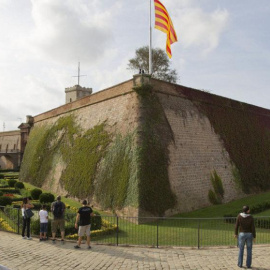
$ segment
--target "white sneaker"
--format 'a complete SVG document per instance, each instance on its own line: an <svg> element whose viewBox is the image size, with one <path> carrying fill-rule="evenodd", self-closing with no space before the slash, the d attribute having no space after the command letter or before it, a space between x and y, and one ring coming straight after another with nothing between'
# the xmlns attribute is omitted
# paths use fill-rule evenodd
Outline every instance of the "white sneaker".
<svg viewBox="0 0 270 270"><path fill-rule="evenodd" d="M27 239L27 237L25 236L23 236L22 239Z"/></svg>
<svg viewBox="0 0 270 270"><path fill-rule="evenodd" d="M32 237L27 237L27 240L32 240Z"/></svg>

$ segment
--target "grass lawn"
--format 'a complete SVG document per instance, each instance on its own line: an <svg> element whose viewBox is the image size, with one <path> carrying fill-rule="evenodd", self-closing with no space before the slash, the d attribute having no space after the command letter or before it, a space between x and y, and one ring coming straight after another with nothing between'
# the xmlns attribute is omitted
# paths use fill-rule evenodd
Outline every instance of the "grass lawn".
<svg viewBox="0 0 270 270"><path fill-rule="evenodd" d="M175 217L180 217L199 218L206 218L223 217L226 215L234 213L240 213L244 205L249 205L249 206L261 204L261 203L270 201L270 192L266 192L259 194L255 195L251 195L247 197L234 201L224 204L211 206L197 210L191 212L175 215ZM270 213L270 210L267 212Z"/></svg>

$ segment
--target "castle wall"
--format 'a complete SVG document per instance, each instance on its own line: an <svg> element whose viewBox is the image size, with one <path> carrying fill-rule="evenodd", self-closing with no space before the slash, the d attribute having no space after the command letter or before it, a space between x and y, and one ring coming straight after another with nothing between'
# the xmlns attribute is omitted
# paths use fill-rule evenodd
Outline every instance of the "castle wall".
<svg viewBox="0 0 270 270"><path fill-rule="evenodd" d="M213 108L215 114L215 108L222 108L223 117L216 121L224 121L224 125L232 126L239 135L234 143L243 142L245 137L247 145L252 144L257 145L256 136L262 134L264 137L264 129L258 131L256 125L249 129L250 125L258 119L261 126L270 130L270 111L260 108L185 87L151 79L151 84L160 104L162 111L162 116L148 125L153 115L146 117L147 112L152 113L160 109L156 103L151 109L151 98L142 104L143 94L137 94L133 89L133 81L131 80L54 109L34 117L34 129L46 125L53 125L61 116L73 115L77 124L85 131L105 122L105 128L111 134L118 134L125 135L135 131L144 132L144 128L151 128L159 123L165 124L163 116L166 118L166 127L154 129L156 133L160 131L159 139L163 136L164 141L168 142L171 135L173 139L169 143L169 162L168 171L170 188L176 197L176 205L165 212L165 215L171 215L176 213L190 211L210 205L208 194L209 190L214 190L211 181L211 175L215 170L221 179L224 190L223 203L246 196L240 188L233 173L236 165L232 155L233 151L228 152L228 140L226 146L224 139L227 135L234 136L234 131L217 132L217 127L203 108ZM69 194L60 183L61 175L66 166L56 152L54 166L44 181L42 187L62 195ZM138 213L147 215L152 213L133 207L127 207L123 209L116 209L116 213L128 215L137 215ZM230 118L230 115L238 115L240 123L245 122L241 127L234 123L234 119L230 119L225 123L226 119ZM249 118L241 120L246 111L252 115L252 121L249 123ZM141 133L138 142L142 142L147 134L154 135L149 129L150 133ZM249 130L255 138L252 142L246 135ZM261 164L261 157L254 156L255 164ZM245 152L247 148L244 144L239 146L239 150ZM242 166L242 171L248 165L237 162ZM139 178L140 188L144 185ZM138 200L144 200L139 193ZM155 179L155 184L161 179ZM150 187L150 192L155 189ZM141 123L146 124L143 128ZM135 164L139 166L143 164Z"/></svg>
<svg viewBox="0 0 270 270"><path fill-rule="evenodd" d="M224 203L240 197L238 196L243 196L242 192L238 191L233 180L232 172L232 168L229 155L224 147L220 138L214 131L208 119L200 113L190 100L181 97L173 96L169 96L165 94L159 93L159 97L174 134L174 143L169 146L170 156L169 177L172 189L177 197L177 205L174 210L168 212L180 213L178 212L189 211L210 205L208 197L208 190L213 189L210 178L211 174L215 170L221 178L225 192L224 197Z"/></svg>
<svg viewBox="0 0 270 270"><path fill-rule="evenodd" d="M105 122L105 129L111 134L120 134L124 136L129 133L134 131L137 127L138 121L138 100L135 93L132 89L133 85L131 80L116 86L99 92L83 98L50 111L34 117L34 129L44 125L49 126L54 124L60 117L64 117L72 114L74 117L77 125L83 130L88 130L99 124ZM55 154L55 167L50 172L44 181L42 188L64 195L69 194L60 183L61 173L65 169L65 165L59 156ZM120 213L133 216L138 216L137 208L127 207L121 210ZM89 198L96 207L99 206L94 197Z"/></svg>

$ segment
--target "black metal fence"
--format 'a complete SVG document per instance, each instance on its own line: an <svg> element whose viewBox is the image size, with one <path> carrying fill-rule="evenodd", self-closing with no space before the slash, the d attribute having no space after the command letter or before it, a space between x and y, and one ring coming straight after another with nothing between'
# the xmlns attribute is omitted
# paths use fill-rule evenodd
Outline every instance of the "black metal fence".
<svg viewBox="0 0 270 270"><path fill-rule="evenodd" d="M102 216L102 229L91 231L91 241L99 244L122 245L137 245L157 247L164 246L170 246L193 247L198 248L210 246L237 246L237 241L234 237L234 225L237 218L154 218L106 216ZM3 230L21 234L22 224L21 210L8 207L0 207L0 229ZM255 217L257 235L256 240L256 244L270 244L270 217ZM76 232L74 228L76 213L72 212L67 212L66 217L66 238L69 239L77 240L77 235L72 233L72 229ZM32 217L31 226L32 235L38 235L39 225L38 211L34 211L35 215ZM47 234L51 235L50 230ZM49 215L50 219L53 218Z"/></svg>

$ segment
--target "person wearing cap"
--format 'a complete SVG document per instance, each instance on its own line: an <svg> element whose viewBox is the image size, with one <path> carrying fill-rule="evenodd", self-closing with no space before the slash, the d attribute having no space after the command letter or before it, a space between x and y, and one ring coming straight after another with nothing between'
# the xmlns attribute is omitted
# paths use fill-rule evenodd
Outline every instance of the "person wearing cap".
<svg viewBox="0 0 270 270"><path fill-rule="evenodd" d="M237 217L235 228L235 238L238 238L239 253L238 258L238 267L242 268L243 262L244 248L246 243L247 249L247 253L246 264L247 268L251 268L252 260L252 245L254 240L255 242L256 234L254 220L252 216L250 214L250 210L249 206L243 206L243 211Z"/></svg>
<svg viewBox="0 0 270 270"><path fill-rule="evenodd" d="M81 244L82 238L86 233L87 239L88 250L89 249L91 249L90 242L90 235L91 221L91 217L95 215L94 214L92 208L89 206L87 206L87 201L85 200L83 200L82 205L82 207L78 210L75 223L75 228L78 229L78 221L79 223L79 227L78 234L79 236L78 241L76 246L74 246L75 249L79 249Z"/></svg>

